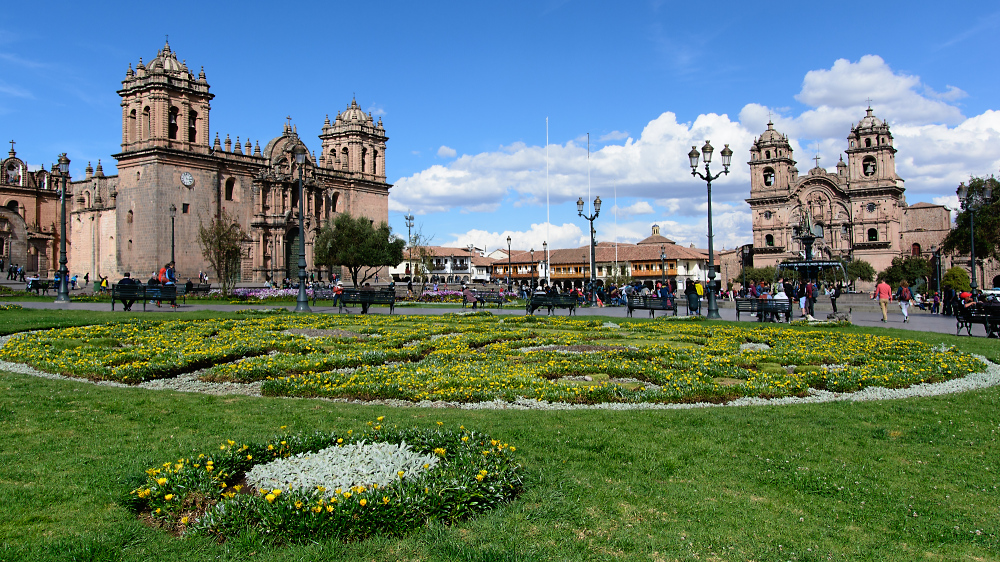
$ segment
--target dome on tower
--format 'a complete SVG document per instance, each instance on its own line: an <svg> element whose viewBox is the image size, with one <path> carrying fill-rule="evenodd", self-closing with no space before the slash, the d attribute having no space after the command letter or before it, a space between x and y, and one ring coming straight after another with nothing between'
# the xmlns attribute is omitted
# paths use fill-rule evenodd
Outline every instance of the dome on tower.
<svg viewBox="0 0 1000 562"><path fill-rule="evenodd" d="M354 98L346 110L339 115L339 119L344 123L355 122L360 122L371 121L371 118L362 111Z"/></svg>
<svg viewBox="0 0 1000 562"><path fill-rule="evenodd" d="M183 73L187 73L187 69L185 65L178 61L175 53L171 50L168 41L161 50L157 54L156 58L146 66L151 72L162 71L173 74Z"/></svg>
<svg viewBox="0 0 1000 562"><path fill-rule="evenodd" d="M883 122L875 116L873 115L873 111L871 107L868 107L866 111L866 116L859 122L858 127L863 129L877 127L883 125Z"/></svg>
<svg viewBox="0 0 1000 562"><path fill-rule="evenodd" d="M784 140L784 136L773 128L773 122L769 121L767 124L767 130L763 133L761 135L759 140L763 142L776 141Z"/></svg>

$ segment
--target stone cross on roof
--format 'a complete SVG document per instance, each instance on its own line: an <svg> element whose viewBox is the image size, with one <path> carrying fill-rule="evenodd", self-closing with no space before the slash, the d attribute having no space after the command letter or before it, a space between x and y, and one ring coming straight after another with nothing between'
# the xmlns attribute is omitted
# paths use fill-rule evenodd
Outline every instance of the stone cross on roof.
<svg viewBox="0 0 1000 562"><path fill-rule="evenodd" d="M820 156L816 155L813 159L815 160L817 169L819 166L819 161L821 158Z"/></svg>

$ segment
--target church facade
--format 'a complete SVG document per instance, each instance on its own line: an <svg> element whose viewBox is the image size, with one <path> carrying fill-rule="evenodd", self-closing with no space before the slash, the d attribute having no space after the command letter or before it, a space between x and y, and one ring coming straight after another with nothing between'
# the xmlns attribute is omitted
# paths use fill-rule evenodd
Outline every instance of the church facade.
<svg viewBox="0 0 1000 562"><path fill-rule="evenodd" d="M799 175L788 138L774 129L772 122L750 148L751 191L747 202L751 207L753 230L753 266L768 266L801 256L805 249L798 237L802 225L809 224L817 238L814 244L814 259L860 259L869 262L878 272L887 269L894 257L905 255L932 256L932 247L940 244L951 228L950 210L945 206L920 203L909 207L905 198L904 180L897 175L895 167L896 150L888 124L875 116L869 107L864 118L851 127L848 137L847 162L842 155L833 173L816 164L806 175Z"/></svg>
<svg viewBox="0 0 1000 562"><path fill-rule="evenodd" d="M26 273L38 273L43 276L49 276L58 268L60 179L61 175L55 167L51 172L41 169L33 170L15 153L15 141L10 141L11 147L7 157L0 160L0 238L0 257L3 257L5 270L11 264L23 267Z"/></svg>
<svg viewBox="0 0 1000 562"><path fill-rule="evenodd" d="M202 270L214 276L198 245L199 228L224 212L235 217L249 235L244 245L241 281L249 282L296 277L300 244L306 244L307 271L323 274L313 263L312 245L320 226L342 211L367 217L378 223L388 220L388 185L385 173L386 134L382 122L363 112L354 99L332 122L327 118L320 129L321 151L311 153L290 121L282 124L281 134L261 146L249 139L210 137L209 116L213 97L203 68L196 76L166 43L152 60L129 66L120 91L122 114L121 151L113 156L117 161L118 176L104 176L100 163L95 171L88 166L85 179L72 182L71 271L116 279L127 270L142 280L169 261L173 252L179 279L194 278ZM303 216L305 232L299 233L299 176L303 181ZM294 161L295 149L306 150L305 162L301 166Z"/></svg>

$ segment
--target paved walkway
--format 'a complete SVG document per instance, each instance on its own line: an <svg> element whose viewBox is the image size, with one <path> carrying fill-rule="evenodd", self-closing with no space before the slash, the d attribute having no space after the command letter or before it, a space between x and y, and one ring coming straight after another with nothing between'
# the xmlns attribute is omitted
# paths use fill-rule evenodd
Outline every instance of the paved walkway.
<svg viewBox="0 0 1000 562"><path fill-rule="evenodd" d="M907 330L923 331L956 334L955 318L937 315L911 308L909 322L904 324L898 305L892 302L889 309L889 321L885 325L881 321L881 313L869 307L853 310L852 321L856 326L889 327ZM110 303L81 303L57 304L52 302L0 301L0 304L13 303L26 308L111 311ZM437 315L462 311L461 306L411 307L401 304L394 309L397 314L426 315ZM250 308L274 308L276 305L249 305L184 304L177 307L178 311L198 311L203 310L232 311ZM582 316L597 316L612 319L626 319L626 309L622 307L580 308L577 313ZM491 313L504 315L525 315L524 307L508 306L502 309L486 308ZM720 314L723 320L736 321L736 310L726 303L722 303ZM334 314L338 313L337 307L331 307L320 303L311 307L315 313ZM174 311L168 306L158 308L154 305L148 305L146 314L169 313ZM971 333L975 336L986 336L984 326L976 325ZM388 314L388 308L374 306L369 310L374 314ZM817 317L825 320L827 306L817 309ZM744 314L740 316L742 322L757 322L755 317ZM648 318L648 311L634 311L634 318ZM134 312L121 314L142 315L141 305L137 304ZM566 310L556 310L554 315L566 316ZM536 311L536 316L545 316L545 310ZM359 307L351 307L353 313L361 312ZM702 314L708 306L702 302ZM116 305L116 311L121 311L120 305ZM846 307L840 306L839 310L844 311ZM295 306L289 306L290 311Z"/></svg>

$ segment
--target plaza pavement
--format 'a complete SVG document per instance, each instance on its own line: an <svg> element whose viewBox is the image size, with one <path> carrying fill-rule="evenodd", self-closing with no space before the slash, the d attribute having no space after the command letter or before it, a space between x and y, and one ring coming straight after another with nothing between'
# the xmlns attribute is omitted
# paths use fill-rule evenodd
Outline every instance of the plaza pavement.
<svg viewBox="0 0 1000 562"><path fill-rule="evenodd" d="M852 321L856 326L887 327L901 329L956 334L956 323L954 317L934 315L911 306L909 323L904 323L897 303L890 303L888 324L881 323L881 313L872 306L847 307L846 303L837 307L842 313L852 308ZM111 303L79 303L57 304L53 302L0 301L0 304L14 303L26 308L111 311ZM400 302L395 309L395 314L426 315L437 315L464 311L460 305L444 305L432 307L412 307ZM234 305L200 304L191 303L178 305L177 311L198 311L202 310L233 311L250 308L274 308L274 305L256 305L246 304ZM591 316L604 317L611 321L626 319L626 307L579 308L577 312L580 316ZM131 313L122 312L120 303L115 306L116 312L121 311L122 316L137 316L145 314L168 314L174 311L168 304L159 308L154 305L147 305L147 312L141 311L141 304L137 303ZM506 306L501 309L489 307L482 308L498 315L525 315L524 306ZM720 301L720 314L723 320L736 321L736 312L731 302ZM338 314L338 309L322 302L310 307L315 313L328 314ZM830 309L829 303L819 302L816 307L816 319L825 319ZM388 308L374 306L369 310L373 314L389 314ZM973 336L985 337L984 326L978 325L973 328ZM741 322L757 322L753 315L741 314ZM633 318L648 318L648 311L636 310ZM566 316L567 310L554 310L553 315ZM360 307L353 306L346 310L360 314ZM535 312L535 316L545 316L547 312L543 309ZM706 313L707 303L702 302L702 314ZM800 318L796 305L793 319ZM685 311L683 305L677 314L684 315ZM16 314L16 311L7 311L0 314ZM663 313L657 312L656 318L660 318Z"/></svg>

